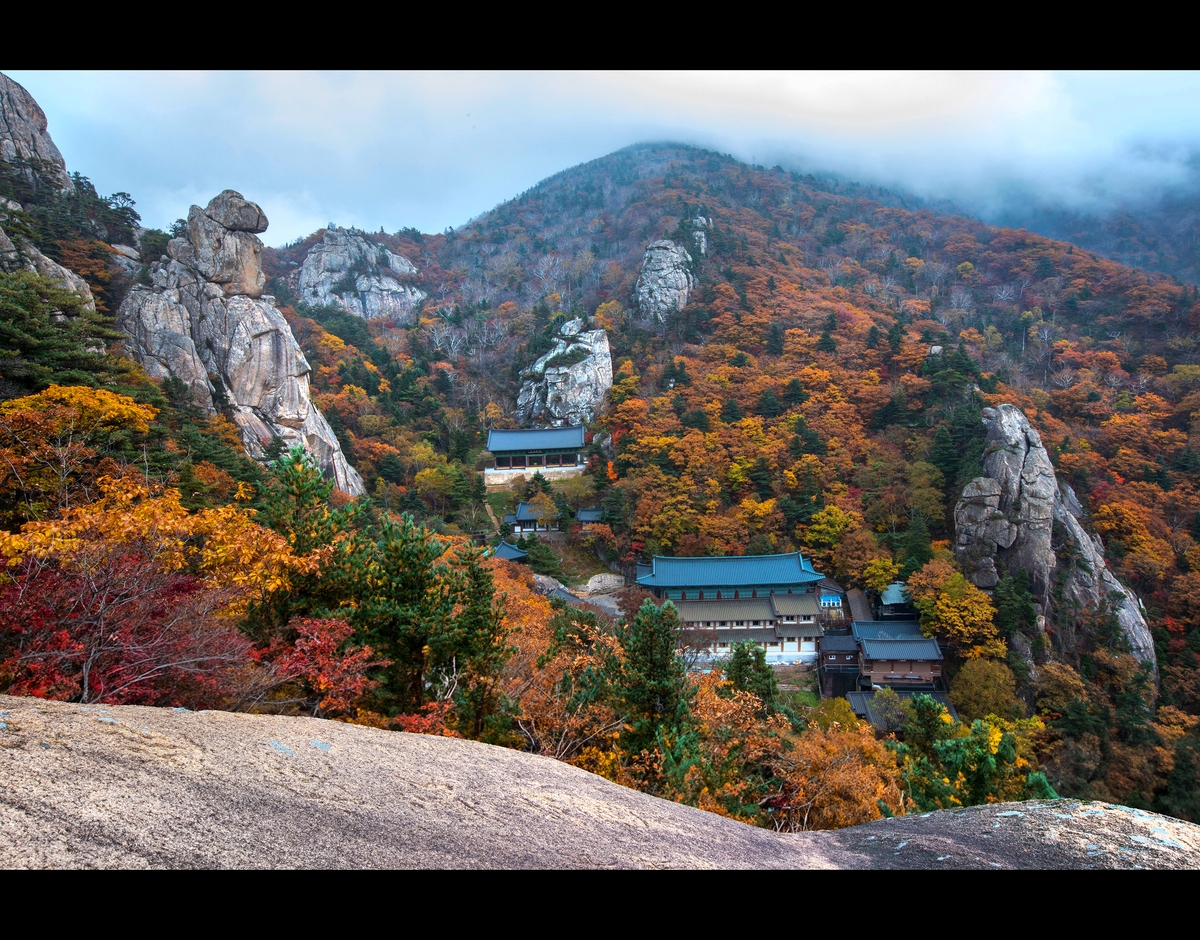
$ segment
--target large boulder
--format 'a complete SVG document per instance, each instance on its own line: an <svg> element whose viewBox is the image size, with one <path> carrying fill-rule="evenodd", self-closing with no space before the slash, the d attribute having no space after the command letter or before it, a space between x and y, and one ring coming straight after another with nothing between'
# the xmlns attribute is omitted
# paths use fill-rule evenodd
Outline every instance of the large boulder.
<svg viewBox="0 0 1200 940"><path fill-rule="evenodd" d="M687 304L690 291L696 288L696 281L689 268L692 258L685 248L668 239L652 242L646 249L642 265L634 290L634 299L642 318L659 322L665 321L669 314L680 309Z"/></svg>
<svg viewBox="0 0 1200 940"><path fill-rule="evenodd" d="M189 213L187 238L173 239L168 246L169 260L151 265L152 288L135 284L118 312L118 324L131 338L132 353L152 377L175 377L188 387L196 404L209 415L224 412L238 425L248 456L262 459L272 439L279 437L287 447L301 446L342 490L354 496L366 492L361 477L348 463L329 424L311 399L309 384L310 367L272 296L262 294L265 279L259 264L262 244L248 227L262 232L267 222L261 208L232 191L225 191L202 210L194 205ZM242 226L243 230L227 229L220 219Z"/></svg>
<svg viewBox="0 0 1200 940"><path fill-rule="evenodd" d="M559 427L588 423L596 418L613 381L611 352L606 332L602 329L583 331L583 320L573 319L562 326L553 348L522 373L523 382L518 396L516 417L518 421Z"/></svg>
<svg viewBox="0 0 1200 940"><path fill-rule="evenodd" d="M883 820L834 832L778 833L635 791L556 760L465 740L403 733L309 718L128 706L92 706L0 696L0 756L5 772L0 794L0 855L7 868L576 868L913 869L917 870L1111 868L1195 868L1200 865L1200 826L1111 804L1067 800L986 805Z"/></svg>
<svg viewBox="0 0 1200 940"><path fill-rule="evenodd" d="M1100 537L1087 533L1080 521L1082 511L1073 490L1057 480L1053 465L1037 431L1031 427L1023 412L1010 403L984 410L987 438L982 475L968 483L955 509L956 556L974 584L990 590L1004 573L1026 572L1043 615L1058 626L1055 640L1066 648L1073 647L1073 633L1068 627L1066 614L1108 603L1116 614L1134 655L1156 667L1155 647L1137 597L1108 570ZM1065 605L1069 610L1055 610L1056 604Z"/></svg>
<svg viewBox="0 0 1200 940"><path fill-rule="evenodd" d="M75 186L68 173L61 153L49 135L46 115L28 91L0 72L0 160L21 165L22 171L35 185L49 184L64 192L74 192Z"/></svg>
<svg viewBox="0 0 1200 940"><path fill-rule="evenodd" d="M339 307L347 312L367 319L386 317L404 321L411 320L417 307L428 295L408 282L418 275L418 270L407 258L379 245L357 230L332 227L325 230L321 239L310 248L300 268L297 283L300 300L313 305Z"/></svg>

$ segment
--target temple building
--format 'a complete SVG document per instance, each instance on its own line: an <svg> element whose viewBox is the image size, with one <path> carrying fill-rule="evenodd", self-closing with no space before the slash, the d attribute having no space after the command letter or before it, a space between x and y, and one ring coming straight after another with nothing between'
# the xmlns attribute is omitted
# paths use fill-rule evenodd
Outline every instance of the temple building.
<svg viewBox="0 0 1200 940"><path fill-rule="evenodd" d="M638 585L651 591L656 598L678 600L708 600L767 597L772 595L810 594L817 597L817 586L824 578L799 551L785 554L752 556L690 557L654 556L648 570L636 577Z"/></svg>
<svg viewBox="0 0 1200 940"><path fill-rule="evenodd" d="M763 648L770 663L816 662L817 641L823 634L823 612L816 594L801 593L707 600L681 600L674 602L679 612L683 645L696 653L716 658L729 655L734 645L740 642L751 643Z"/></svg>
<svg viewBox="0 0 1200 940"><path fill-rule="evenodd" d="M538 472L550 479L577 476L584 468L581 453L585 445L584 429L581 425L568 427L537 429L491 429L488 434L487 449L492 454L491 465L483 470L486 485L505 485Z"/></svg>

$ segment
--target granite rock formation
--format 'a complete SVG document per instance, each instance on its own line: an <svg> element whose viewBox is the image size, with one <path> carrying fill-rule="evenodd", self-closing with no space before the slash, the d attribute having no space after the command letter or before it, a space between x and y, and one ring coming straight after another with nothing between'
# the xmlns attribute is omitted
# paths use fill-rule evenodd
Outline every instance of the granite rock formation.
<svg viewBox="0 0 1200 940"><path fill-rule="evenodd" d="M418 275L418 269L407 259L368 239L365 234L353 229L329 228L307 253L299 272L297 286L301 300L311 305L331 305L366 319L388 317L403 321L411 320L416 309L428 294L405 281Z"/></svg>
<svg viewBox="0 0 1200 940"><path fill-rule="evenodd" d="M522 372L523 383L518 396L516 418L523 424L531 423L556 427L588 423L596 418L612 385L613 376L611 354L606 332L602 329L583 331L583 320L576 318L562 325L554 348L541 357L529 368ZM566 365L554 365L554 359L569 357Z"/></svg>
<svg viewBox="0 0 1200 940"><path fill-rule="evenodd" d="M671 312L679 310L687 304L689 294L697 285L689 267L693 259L685 248L669 240L661 240L651 243L646 249L641 268L634 290L635 303L643 319L663 322Z"/></svg>
<svg viewBox="0 0 1200 940"><path fill-rule="evenodd" d="M1071 487L1058 482L1050 457L1022 411L1011 404L984 410L987 439L982 475L968 483L955 510L956 556L973 583L984 589L992 589L1004 573L1027 572L1043 616L1057 624L1056 640L1064 649L1073 645L1073 634L1056 615L1055 603L1079 610L1093 608L1102 600L1110 602L1135 657L1156 664L1153 640L1135 595L1106 568L1102 540L1086 531L1079 521L1083 511Z"/></svg>
<svg viewBox="0 0 1200 940"><path fill-rule="evenodd" d="M225 411L238 426L248 455L261 460L271 439L279 436L286 447L302 446L337 486L353 496L365 492L361 476L350 467L330 426L311 399L309 388L309 365L272 296L262 294L265 281L260 264L262 245L255 233L265 231L268 221L260 208L229 189L213 199L205 209L193 205L188 216L188 237L173 239L168 246L168 261L151 264L152 288L135 285L118 311L118 324L131 338L131 352L153 378L173 377L188 385L195 403L209 415Z"/></svg>
<svg viewBox="0 0 1200 940"><path fill-rule="evenodd" d="M0 796L0 855L7 868L544 868L959 869L1190 868L1200 867L1200 826L1109 804L1066 800L988 805L889 819L839 831L781 834L634 791L553 759L465 740L401 733L319 719L129 706L104 707L0 696L0 757L5 771Z"/></svg>
<svg viewBox="0 0 1200 940"><path fill-rule="evenodd" d="M48 183L65 192L74 192L75 186L67 172L64 159L48 133L48 122L44 112L26 89L0 72L0 161L19 164L29 179L36 184Z"/></svg>

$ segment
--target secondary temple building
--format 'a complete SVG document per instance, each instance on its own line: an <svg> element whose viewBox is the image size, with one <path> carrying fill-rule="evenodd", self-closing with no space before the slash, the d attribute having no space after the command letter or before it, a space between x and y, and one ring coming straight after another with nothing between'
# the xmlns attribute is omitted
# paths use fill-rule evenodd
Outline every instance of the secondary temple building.
<svg viewBox="0 0 1200 940"><path fill-rule="evenodd" d="M551 479L578 475L584 468L582 453L585 443L583 425L558 428L532 429L491 429L488 434L487 449L492 455L492 466L484 469L485 485L505 485L538 472Z"/></svg>
<svg viewBox="0 0 1200 940"><path fill-rule="evenodd" d="M800 552L765 556L681 557L655 556L649 566L644 566L636 582L660 599L671 599L679 611L685 645L700 655L719 657L729 655L735 643L750 642L765 650L769 663L816 661L818 638L823 634L823 620L840 615L841 606L823 603L823 594L831 585Z"/></svg>

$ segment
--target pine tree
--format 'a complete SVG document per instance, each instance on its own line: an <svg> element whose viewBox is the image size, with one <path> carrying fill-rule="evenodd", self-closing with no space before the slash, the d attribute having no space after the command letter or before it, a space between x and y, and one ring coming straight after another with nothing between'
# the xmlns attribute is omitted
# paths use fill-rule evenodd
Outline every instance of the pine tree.
<svg viewBox="0 0 1200 940"><path fill-rule="evenodd" d="M618 697L630 729L622 735L622 749L631 754L638 754L644 749L652 749L662 734L673 739L687 722L689 713L685 664L678 653L678 636L679 622L676 607L668 600L660 609L648 598L624 631L622 637L626 655Z"/></svg>
<svg viewBox="0 0 1200 940"><path fill-rule="evenodd" d="M945 424L940 424L936 433L930 452L930 462L941 471L947 486L953 486L958 474L959 466L959 454L949 430Z"/></svg>
<svg viewBox="0 0 1200 940"><path fill-rule="evenodd" d="M780 327L777 323L772 323L767 332L764 345L766 352L771 355L782 355L784 350L784 338L783 333Z"/></svg>
<svg viewBox="0 0 1200 940"><path fill-rule="evenodd" d="M729 425L742 419L745 415L743 410L735 398L727 398L723 404L720 412L722 421Z"/></svg>
<svg viewBox="0 0 1200 940"><path fill-rule="evenodd" d="M803 388L802 384L798 378L792 378L786 385L783 400L788 407L793 407L802 404L808 400L808 394Z"/></svg>
<svg viewBox="0 0 1200 940"><path fill-rule="evenodd" d="M761 393L756 404L756 414L763 417L772 418L777 417L783 410L781 403L773 390L768 388Z"/></svg>
<svg viewBox="0 0 1200 940"><path fill-rule="evenodd" d="M747 642L734 643L731 655L724 673L736 690L753 693L763 704L763 717L773 714L777 709L779 690L778 681L772 668L766 661L766 653L760 646Z"/></svg>
<svg viewBox="0 0 1200 940"><path fill-rule="evenodd" d="M900 541L900 546L904 554L904 564L900 576L906 579L932 559L932 547L927 523L921 514L915 513L909 521Z"/></svg>

